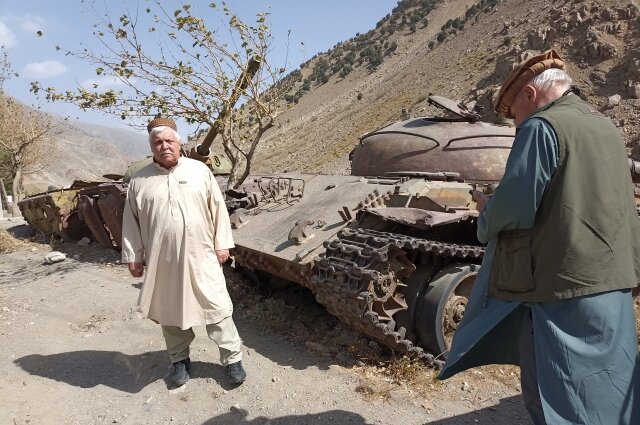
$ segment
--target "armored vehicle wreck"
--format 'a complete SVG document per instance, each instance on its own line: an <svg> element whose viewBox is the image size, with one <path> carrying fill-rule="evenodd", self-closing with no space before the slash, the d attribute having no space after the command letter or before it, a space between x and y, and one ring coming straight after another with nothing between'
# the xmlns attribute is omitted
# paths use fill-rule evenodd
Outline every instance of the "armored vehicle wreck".
<svg viewBox="0 0 640 425"><path fill-rule="evenodd" d="M502 175L514 136L514 129L480 122L478 116L446 99L432 96L429 100L456 115L451 118L415 118L390 125L363 136L352 154L352 176L289 174L253 177L242 187L244 204L231 215L235 244L235 259L238 264L278 276L309 288L328 311L350 326L392 349L438 363L448 348L449 340L461 319L484 252L476 237L477 212L469 191L473 189L489 192Z"/></svg>

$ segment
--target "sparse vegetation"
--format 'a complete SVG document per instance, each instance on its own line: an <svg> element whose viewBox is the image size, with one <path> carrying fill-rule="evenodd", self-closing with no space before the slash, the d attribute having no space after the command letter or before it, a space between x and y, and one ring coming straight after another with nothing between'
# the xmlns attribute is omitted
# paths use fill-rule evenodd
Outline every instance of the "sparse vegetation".
<svg viewBox="0 0 640 425"><path fill-rule="evenodd" d="M332 75L344 78L359 66L365 66L371 71L375 71L384 61L386 56L390 55L398 49L398 41L389 39L399 30L404 30L415 34L418 30L418 24L422 23L422 29L430 23L427 16L441 0L422 0L418 2L410 1L399 1L393 12L376 23L376 28L366 33L356 33L354 37L342 43L336 44L333 50L323 54L315 55L308 61L302 64L300 68L313 66L312 72L308 79L315 84L300 83L300 81L294 81L293 88L285 94L284 100L289 103L297 103L302 96L315 86L327 83ZM291 74L284 78L290 81Z"/></svg>
<svg viewBox="0 0 640 425"><path fill-rule="evenodd" d="M13 251L19 248L27 245L26 243L15 238L4 229L0 229L0 253L8 253Z"/></svg>

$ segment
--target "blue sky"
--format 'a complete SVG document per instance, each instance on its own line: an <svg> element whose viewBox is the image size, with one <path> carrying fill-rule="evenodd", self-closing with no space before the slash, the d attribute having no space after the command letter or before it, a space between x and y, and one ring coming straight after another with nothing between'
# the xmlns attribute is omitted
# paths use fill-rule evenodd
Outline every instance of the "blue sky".
<svg viewBox="0 0 640 425"><path fill-rule="evenodd" d="M92 35L92 25L96 22L80 0L0 0L0 45L4 45L13 69L21 75L4 83L4 91L28 104L39 106L44 110L84 121L111 126L122 126L122 121L116 117L95 112L83 112L73 105L46 102L38 99L29 92L31 81L38 80L45 86L51 86L64 91L97 79L94 67L62 54L53 47L59 45L69 50L77 50L81 41L90 47L98 42ZM326 0L322 1L286 0L259 1L255 0L230 0L226 3L247 23L255 22L255 14L262 11L271 13L268 19L274 38L272 62L279 65L285 63L287 35L290 29L290 35L287 66L288 70L296 69L303 62L319 52L328 50L338 42L369 30L397 4L397 0ZM144 0L97 0L98 7L107 4L113 18L117 18L125 6L130 9L149 7L149 2ZM195 0L189 3L195 8L208 11L209 1ZM178 8L181 2L165 1L167 9ZM42 31L44 35L38 38L36 31Z"/></svg>

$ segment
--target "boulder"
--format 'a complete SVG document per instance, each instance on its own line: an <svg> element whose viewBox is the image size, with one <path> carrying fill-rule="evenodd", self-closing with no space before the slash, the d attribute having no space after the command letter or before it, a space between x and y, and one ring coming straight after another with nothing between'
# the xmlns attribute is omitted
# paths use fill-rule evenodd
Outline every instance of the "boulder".
<svg viewBox="0 0 640 425"><path fill-rule="evenodd" d="M63 253L57 251L53 251L45 255L45 256L44 260L46 264L52 264L64 261L66 259L66 255Z"/></svg>

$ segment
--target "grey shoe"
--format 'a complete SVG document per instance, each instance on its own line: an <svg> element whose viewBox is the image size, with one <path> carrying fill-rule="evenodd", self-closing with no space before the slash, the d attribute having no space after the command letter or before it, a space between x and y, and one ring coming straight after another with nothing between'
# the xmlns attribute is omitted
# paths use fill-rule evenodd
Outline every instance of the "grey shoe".
<svg viewBox="0 0 640 425"><path fill-rule="evenodd" d="M241 361L238 361L227 366L227 375L230 383L238 385L244 382L246 378L246 373L242 365Z"/></svg>
<svg viewBox="0 0 640 425"><path fill-rule="evenodd" d="M186 359L176 362L172 364L172 371L170 377L171 381L178 387L184 385L189 379L189 374L191 370L191 366L190 359L186 357Z"/></svg>

